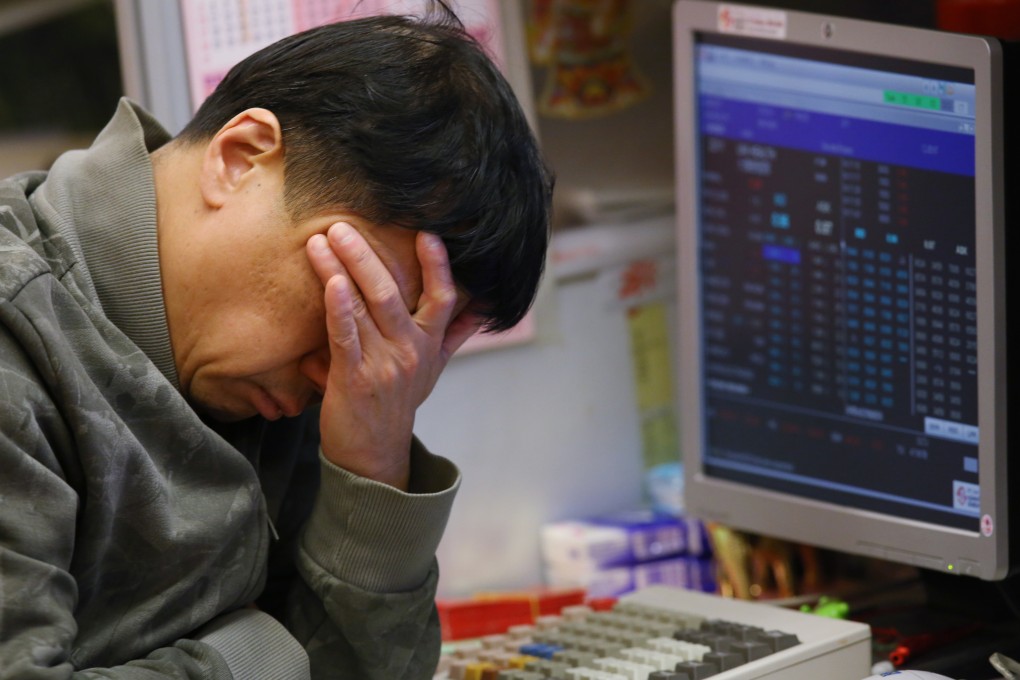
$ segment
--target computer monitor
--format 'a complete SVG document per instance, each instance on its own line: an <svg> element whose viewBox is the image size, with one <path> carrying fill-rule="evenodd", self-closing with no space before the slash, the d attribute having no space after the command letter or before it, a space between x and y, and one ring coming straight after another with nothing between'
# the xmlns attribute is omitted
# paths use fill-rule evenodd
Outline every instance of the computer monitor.
<svg viewBox="0 0 1020 680"><path fill-rule="evenodd" d="M692 515L756 533L988 580L1001 580L1017 566L1016 528L1008 510L1019 472L1008 461L1006 253L1001 45L993 39L779 9L699 0L679 0L674 11L678 234L679 400L687 511Z"/></svg>

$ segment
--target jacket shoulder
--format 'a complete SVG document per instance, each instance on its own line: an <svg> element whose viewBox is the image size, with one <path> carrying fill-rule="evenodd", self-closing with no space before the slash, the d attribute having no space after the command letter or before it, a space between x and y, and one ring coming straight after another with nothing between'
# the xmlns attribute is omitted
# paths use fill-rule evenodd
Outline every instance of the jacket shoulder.
<svg viewBox="0 0 1020 680"><path fill-rule="evenodd" d="M52 273L59 277L72 265L73 259L65 256L67 249L52 241L61 237L49 234L38 221L27 196L45 179L45 173L31 172L18 175L0 182L0 299L11 299L19 293L26 283L43 274Z"/></svg>

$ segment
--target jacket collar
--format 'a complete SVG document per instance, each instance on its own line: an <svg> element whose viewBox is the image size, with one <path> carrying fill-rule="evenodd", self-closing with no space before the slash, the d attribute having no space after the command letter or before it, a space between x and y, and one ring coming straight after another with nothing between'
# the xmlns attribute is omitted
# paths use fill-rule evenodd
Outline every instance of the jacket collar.
<svg viewBox="0 0 1020 680"><path fill-rule="evenodd" d="M161 283L156 222L156 197L150 153L170 140L170 135L151 115L127 99L122 99L114 116L88 149L66 152L54 162L47 179L36 195L37 203L75 248L106 316L140 348L174 386L179 386L170 340Z"/></svg>

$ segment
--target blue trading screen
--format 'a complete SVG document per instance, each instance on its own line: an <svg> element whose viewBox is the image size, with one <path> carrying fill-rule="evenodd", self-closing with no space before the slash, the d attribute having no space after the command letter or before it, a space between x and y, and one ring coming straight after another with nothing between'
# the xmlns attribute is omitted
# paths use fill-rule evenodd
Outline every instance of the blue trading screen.
<svg viewBox="0 0 1020 680"><path fill-rule="evenodd" d="M705 474L811 498L971 530L977 527L980 503L978 477L974 102L973 75L964 70L826 51L824 61L808 47L707 35L697 45L699 265Z"/></svg>

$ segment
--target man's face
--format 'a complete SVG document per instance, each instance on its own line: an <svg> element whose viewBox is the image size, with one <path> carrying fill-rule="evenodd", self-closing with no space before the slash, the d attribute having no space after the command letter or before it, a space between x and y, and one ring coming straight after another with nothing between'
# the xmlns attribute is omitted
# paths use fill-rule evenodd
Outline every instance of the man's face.
<svg viewBox="0 0 1020 680"><path fill-rule="evenodd" d="M297 415L307 406L322 398L329 362L322 283L312 268L306 254L306 243L312 234L325 232L332 223L347 222L360 231L395 278L409 311L415 309L422 290L421 272L415 249L415 232L401 228L371 224L352 214L336 211L295 223L288 219L280 201L254 195L244 214L236 214L218 230L207 230L193 246L197 250L195 274L187 292L190 303L187 316L170 326L182 391L195 406L220 420L236 420L258 415L271 419Z"/></svg>

